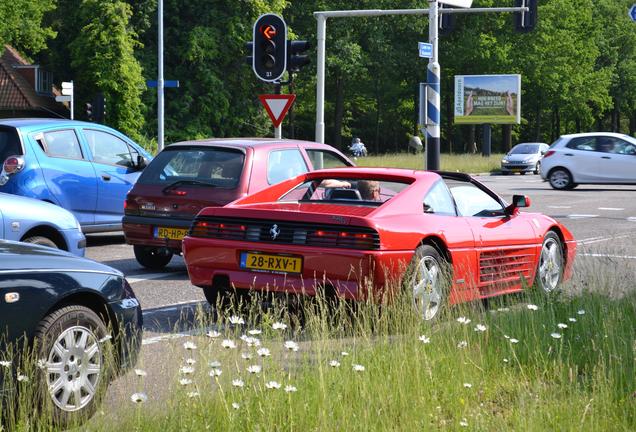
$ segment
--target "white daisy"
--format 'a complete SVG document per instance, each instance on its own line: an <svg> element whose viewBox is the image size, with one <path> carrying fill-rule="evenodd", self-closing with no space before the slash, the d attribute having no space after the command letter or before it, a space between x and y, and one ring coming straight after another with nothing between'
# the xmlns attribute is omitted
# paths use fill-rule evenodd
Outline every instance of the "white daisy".
<svg viewBox="0 0 636 432"><path fill-rule="evenodd" d="M363 365L357 364L353 364L352 367L353 370L357 372L361 372L365 371L365 367Z"/></svg>
<svg viewBox="0 0 636 432"><path fill-rule="evenodd" d="M503 358L503 362L506 363L510 362L509 361L509 359L505 358Z"/></svg>
<svg viewBox="0 0 636 432"><path fill-rule="evenodd" d="M270 352L271 351L267 348L261 348L257 350L257 354L261 357L267 357L271 355Z"/></svg>
<svg viewBox="0 0 636 432"><path fill-rule="evenodd" d="M261 330L257 329L253 329L248 331L248 334L256 336L254 335L259 335L263 332Z"/></svg>
<svg viewBox="0 0 636 432"><path fill-rule="evenodd" d="M293 351L295 352L299 350L299 346L296 342L292 341L286 341L284 345L287 350Z"/></svg>
<svg viewBox="0 0 636 432"><path fill-rule="evenodd" d="M420 335L422 336L419 336L419 341L420 341L424 344L429 344L430 342L430 338L424 335Z"/></svg>
<svg viewBox="0 0 636 432"><path fill-rule="evenodd" d="M462 349L467 347L468 343L465 341L461 341L457 344L457 348Z"/></svg>
<svg viewBox="0 0 636 432"><path fill-rule="evenodd" d="M251 374L257 374L261 372L261 366L257 365L251 365L246 368L247 372Z"/></svg>
<svg viewBox="0 0 636 432"><path fill-rule="evenodd" d="M211 368L220 368L221 366L221 362L217 360L212 360L208 362L208 366Z"/></svg>
<svg viewBox="0 0 636 432"><path fill-rule="evenodd" d="M243 318L239 316L234 315L229 318L229 320L230 324L237 325L241 325L245 324L244 320Z"/></svg>
<svg viewBox="0 0 636 432"><path fill-rule="evenodd" d="M0 366L8 368L9 367L12 365L12 362L8 361L0 361Z"/></svg>
<svg viewBox="0 0 636 432"><path fill-rule="evenodd" d="M200 396L199 392L195 391L191 392L188 392L187 395L189 398L195 398Z"/></svg>
<svg viewBox="0 0 636 432"><path fill-rule="evenodd" d="M221 344L223 348L230 349L235 349L237 346L235 342L233 340L229 339L224 339Z"/></svg>
<svg viewBox="0 0 636 432"><path fill-rule="evenodd" d="M134 371L136 375L136 376L143 377L147 376L147 372L145 370L139 369L135 369Z"/></svg>
<svg viewBox="0 0 636 432"><path fill-rule="evenodd" d="M469 426L468 425L468 423L466 419L464 418L459 422L460 426L465 427Z"/></svg>
<svg viewBox="0 0 636 432"><path fill-rule="evenodd" d="M185 360L186 364L191 365L192 365L196 364L196 360L192 358L188 358Z"/></svg>
<svg viewBox="0 0 636 432"><path fill-rule="evenodd" d="M577 322L577 319L573 317L571 317L567 319L571 322Z"/></svg>
<svg viewBox="0 0 636 432"><path fill-rule="evenodd" d="M272 324L272 328L275 330L285 330L287 327L287 325L281 322L276 322Z"/></svg>
<svg viewBox="0 0 636 432"><path fill-rule="evenodd" d="M232 381L232 386L241 388L244 387L244 381L240 379L235 379L233 380Z"/></svg>
<svg viewBox="0 0 636 432"><path fill-rule="evenodd" d="M581 309L582 310L578 310L577 313L579 315L584 315L586 313L585 310Z"/></svg>
<svg viewBox="0 0 636 432"><path fill-rule="evenodd" d="M297 389L296 387L291 385L287 385L284 390L288 393L295 392L297 391Z"/></svg>
<svg viewBox="0 0 636 432"><path fill-rule="evenodd" d="M39 359L37 362L37 366L38 368L43 370L47 368L48 367L48 363L47 361L43 359Z"/></svg>
<svg viewBox="0 0 636 432"><path fill-rule="evenodd" d="M217 338L221 336L221 335L222 334L215 330L211 330L206 333L206 336L210 338Z"/></svg>
<svg viewBox="0 0 636 432"><path fill-rule="evenodd" d="M279 389L281 386L281 384L275 381L270 381L264 384L267 389Z"/></svg>
<svg viewBox="0 0 636 432"><path fill-rule="evenodd" d="M559 339L563 336L559 333L553 332L555 333L551 333L551 337L557 339Z"/></svg>
<svg viewBox="0 0 636 432"><path fill-rule="evenodd" d="M462 317L457 318L457 322L459 322L461 324L466 325L470 323L472 321L469 318L465 317L462 316Z"/></svg>
<svg viewBox="0 0 636 432"><path fill-rule="evenodd" d="M510 339L510 336L504 334L504 338L509 339Z"/></svg>
<svg viewBox="0 0 636 432"><path fill-rule="evenodd" d="M241 406L237 403L235 402L234 401L231 405L233 409L238 410L240 407Z"/></svg>
<svg viewBox="0 0 636 432"><path fill-rule="evenodd" d="M336 360L331 360L329 363L330 366L335 368L340 367L340 362L339 362Z"/></svg>
<svg viewBox="0 0 636 432"><path fill-rule="evenodd" d="M188 341L183 344L184 349L189 350L196 350L197 348L196 344L190 341Z"/></svg>
<svg viewBox="0 0 636 432"><path fill-rule="evenodd" d="M20 382L29 382L29 377L25 375L21 374L18 374L17 376L17 380Z"/></svg>
<svg viewBox="0 0 636 432"><path fill-rule="evenodd" d="M241 352L241 357L246 360L248 360L252 358L252 354L247 352L243 352L242 354Z"/></svg>
<svg viewBox="0 0 636 432"><path fill-rule="evenodd" d="M183 378L179 380L179 383L183 386L189 385L192 384L192 380L185 378Z"/></svg>
<svg viewBox="0 0 636 432"><path fill-rule="evenodd" d="M510 338L510 343L515 344L519 343L519 340L514 338Z"/></svg>
<svg viewBox="0 0 636 432"><path fill-rule="evenodd" d="M481 324L477 324L474 329L474 331L479 332L484 332L488 329L487 328L486 326Z"/></svg>
<svg viewBox="0 0 636 432"><path fill-rule="evenodd" d="M194 373L195 370L194 367L188 366L182 366L179 370L180 374L186 375L190 375Z"/></svg>
<svg viewBox="0 0 636 432"><path fill-rule="evenodd" d="M564 323L559 323L558 322L557 327L561 329L565 329L568 328L568 325Z"/></svg>
<svg viewBox="0 0 636 432"><path fill-rule="evenodd" d="M142 403L146 402L148 398L146 394L142 393L133 393L135 394L131 395L131 401L135 403Z"/></svg>
<svg viewBox="0 0 636 432"><path fill-rule="evenodd" d="M463 386L465 388L472 388L472 384L470 383L464 383Z"/></svg>
<svg viewBox="0 0 636 432"><path fill-rule="evenodd" d="M527 307L527 309L535 311L538 310L538 306L533 304L528 304Z"/></svg>
<svg viewBox="0 0 636 432"><path fill-rule="evenodd" d="M341 354L341 356L348 356L349 354L348 352L344 351L342 351Z"/></svg>
<svg viewBox="0 0 636 432"><path fill-rule="evenodd" d="M222 370L219 368L214 368L209 371L209 376L214 377L218 377L222 374Z"/></svg>

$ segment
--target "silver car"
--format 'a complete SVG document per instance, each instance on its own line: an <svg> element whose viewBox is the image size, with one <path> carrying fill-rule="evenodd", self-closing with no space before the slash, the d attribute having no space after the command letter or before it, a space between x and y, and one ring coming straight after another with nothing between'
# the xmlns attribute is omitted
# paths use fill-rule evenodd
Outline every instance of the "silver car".
<svg viewBox="0 0 636 432"><path fill-rule="evenodd" d="M541 175L543 179L548 181L553 188L558 190L571 189L580 184L636 184L636 139L627 135L607 132L599 133L582 133L562 136L552 144L549 150L543 157Z"/></svg>
<svg viewBox="0 0 636 432"><path fill-rule="evenodd" d="M504 157L501 162L501 171L503 174L516 173L524 174L531 172L539 175L541 162L540 161L544 153L548 152L549 146L545 143L520 143L513 147Z"/></svg>

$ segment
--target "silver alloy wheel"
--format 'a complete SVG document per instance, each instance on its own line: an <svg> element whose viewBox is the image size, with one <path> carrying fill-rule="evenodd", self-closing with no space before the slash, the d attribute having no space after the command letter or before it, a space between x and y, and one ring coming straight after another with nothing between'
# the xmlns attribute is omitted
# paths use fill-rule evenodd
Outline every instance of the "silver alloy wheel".
<svg viewBox="0 0 636 432"><path fill-rule="evenodd" d="M95 334L88 328L81 326L73 326L63 331L56 340L49 353L45 369L49 394L57 407L66 412L78 411L90 403L95 396L101 375L103 359L102 350Z"/></svg>
<svg viewBox="0 0 636 432"><path fill-rule="evenodd" d="M559 189L563 189L567 187L571 182L569 174L563 170L559 169L554 171L550 174L549 182L556 188Z"/></svg>
<svg viewBox="0 0 636 432"><path fill-rule="evenodd" d="M553 292L557 287L560 279L563 259L559 242L554 238L548 238L543 244L540 257L539 268L539 275L542 288L547 292Z"/></svg>
<svg viewBox="0 0 636 432"><path fill-rule="evenodd" d="M439 311L442 300L442 282L441 267L438 261L432 256L424 256L420 258L416 268L413 283L413 300L415 309L422 318L427 321L433 319Z"/></svg>

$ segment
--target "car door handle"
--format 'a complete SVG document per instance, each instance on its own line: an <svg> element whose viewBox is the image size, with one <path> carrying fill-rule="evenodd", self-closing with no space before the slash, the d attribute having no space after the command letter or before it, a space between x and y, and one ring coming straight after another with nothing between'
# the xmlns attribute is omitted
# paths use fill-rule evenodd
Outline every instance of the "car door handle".
<svg viewBox="0 0 636 432"><path fill-rule="evenodd" d="M611 159L611 157L607 156L603 156L600 158L605 159Z"/></svg>
<svg viewBox="0 0 636 432"><path fill-rule="evenodd" d="M102 174L101 176L104 181L109 181L111 180L111 176L106 174Z"/></svg>
<svg viewBox="0 0 636 432"><path fill-rule="evenodd" d="M574 156L574 154L570 153L566 153L563 155L568 156Z"/></svg>

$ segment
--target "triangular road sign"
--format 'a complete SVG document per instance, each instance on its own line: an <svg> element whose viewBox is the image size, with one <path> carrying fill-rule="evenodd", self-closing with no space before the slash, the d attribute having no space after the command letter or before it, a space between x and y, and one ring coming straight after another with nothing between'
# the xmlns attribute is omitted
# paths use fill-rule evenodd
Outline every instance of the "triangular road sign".
<svg viewBox="0 0 636 432"><path fill-rule="evenodd" d="M275 128L279 127L296 97L296 94L266 94L264 95L259 95L259 99L265 108Z"/></svg>

